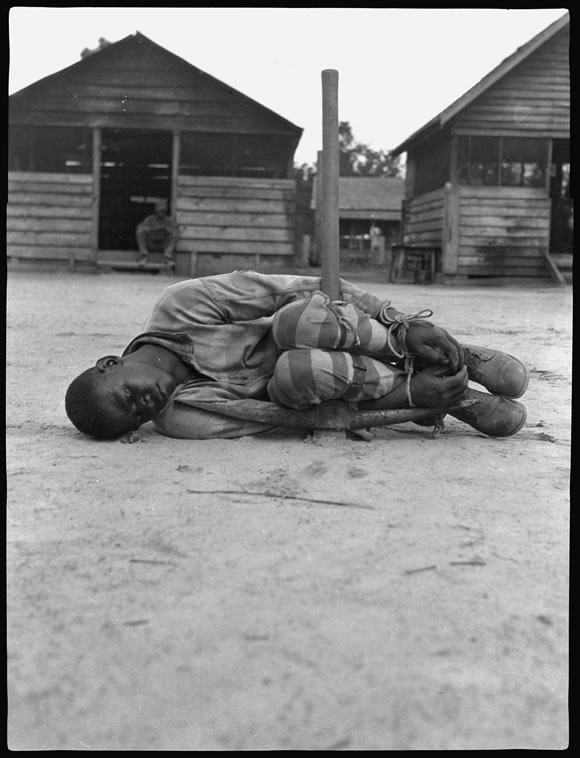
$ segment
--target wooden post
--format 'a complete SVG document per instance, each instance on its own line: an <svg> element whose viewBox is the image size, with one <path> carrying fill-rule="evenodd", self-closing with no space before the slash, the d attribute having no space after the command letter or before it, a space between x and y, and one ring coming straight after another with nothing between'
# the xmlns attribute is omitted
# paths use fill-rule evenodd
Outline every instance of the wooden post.
<svg viewBox="0 0 580 758"><path fill-rule="evenodd" d="M91 232L90 237L91 255L94 263L98 266L98 249L100 214L100 200L101 184L100 179L101 165L101 154L102 132L100 127L92 127L93 144L92 159L92 166L93 182L91 204Z"/></svg>
<svg viewBox="0 0 580 758"><path fill-rule="evenodd" d="M319 192L317 199L317 216L320 212L319 239L319 246L321 261L321 290L333 301L338 300L340 291L339 276L339 224L338 220L339 156L338 127L338 71L330 69L322 70L322 154L319 158L317 181ZM346 431L316 430L314 435L319 441L334 444L337 438L344 438Z"/></svg>
<svg viewBox="0 0 580 758"><path fill-rule="evenodd" d="M171 183L170 192L171 216L174 222L178 225L178 216L179 190L179 180L181 157L181 133L179 129L174 129L172 137ZM177 262L181 257L179 253L180 239L181 235L178 233L177 241L174 250L174 268L167 273L177 273Z"/></svg>
<svg viewBox="0 0 580 758"><path fill-rule="evenodd" d="M178 183L180 167L181 141L181 132L177 129L173 131L172 142L172 153L170 198L171 206L171 215L176 222L177 220Z"/></svg>
<svg viewBox="0 0 580 758"><path fill-rule="evenodd" d="M443 275L456 275L458 266L459 244L459 199L457 185L447 182L444 189L444 204L443 235L441 249L442 258L441 267Z"/></svg>
<svg viewBox="0 0 580 758"><path fill-rule="evenodd" d="M339 220L338 216L339 196L339 157L338 124L338 71L326 68L322 73L322 119L323 123L321 188L321 227L321 262L322 272L321 283L322 289L332 300L338 300L340 290L339 279Z"/></svg>

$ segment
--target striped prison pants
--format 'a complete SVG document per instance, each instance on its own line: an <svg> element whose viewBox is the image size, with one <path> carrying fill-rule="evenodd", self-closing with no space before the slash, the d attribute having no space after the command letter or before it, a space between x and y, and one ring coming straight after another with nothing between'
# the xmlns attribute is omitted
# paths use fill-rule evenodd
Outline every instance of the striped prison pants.
<svg viewBox="0 0 580 758"><path fill-rule="evenodd" d="M355 401L372 400L386 395L406 380L404 371L386 362L394 359L390 357L387 345L387 328L352 303L331 303L323 292L315 292L309 299L296 301L284 306L275 314L272 330L275 342L282 351L267 389L270 400L281 406L296 409L304 409L325 401L339 399Z"/></svg>

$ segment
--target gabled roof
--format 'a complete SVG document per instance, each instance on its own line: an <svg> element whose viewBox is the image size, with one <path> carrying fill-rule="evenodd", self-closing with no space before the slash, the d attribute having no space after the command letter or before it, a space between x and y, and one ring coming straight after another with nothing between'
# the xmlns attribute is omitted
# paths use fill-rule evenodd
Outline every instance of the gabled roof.
<svg viewBox="0 0 580 758"><path fill-rule="evenodd" d="M390 155L395 156L406 151L409 145L422 139L437 131L468 106L477 98L511 71L518 65L570 23L569 13L566 13L535 36L504 60L494 69L463 95L391 151Z"/></svg>
<svg viewBox="0 0 580 758"><path fill-rule="evenodd" d="M190 70L193 74L204 77L222 87L226 87L230 92L237 95L248 103L268 113L279 121L282 126L298 135L302 134L304 130L255 100L202 70L153 41L141 33L137 31L134 35L129 35L116 42L104 46L92 52L73 64L61 70L42 78L22 89L12 94L9 99L17 99L24 95L33 95L34 91L50 82L65 78L70 71L80 72L83 67L94 67L96 60L103 60L113 52L124 46L142 46L172 59L180 65Z"/></svg>
<svg viewBox="0 0 580 758"><path fill-rule="evenodd" d="M339 177L339 216L343 218L364 218L380 220L396 220L400 218L402 201L404 194L404 180L399 178L383 177ZM314 177L311 208L316 210L317 184L317 177Z"/></svg>

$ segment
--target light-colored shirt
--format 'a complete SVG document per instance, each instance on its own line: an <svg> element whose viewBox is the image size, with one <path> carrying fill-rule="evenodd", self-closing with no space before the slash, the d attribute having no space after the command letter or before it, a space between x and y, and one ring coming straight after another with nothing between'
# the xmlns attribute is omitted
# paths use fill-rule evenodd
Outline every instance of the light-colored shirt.
<svg viewBox="0 0 580 758"><path fill-rule="evenodd" d="M144 219L137 227L137 231L145 234L146 245L149 252L163 252L169 240L176 239L177 235L177 226L171 217L167 215L161 218L155 214L151 214Z"/></svg>
<svg viewBox="0 0 580 758"><path fill-rule="evenodd" d="M202 438L239 436L267 431L272 427L217 415L206 410L219 400L266 399L266 387L281 351L274 342L271 329L274 314L283 306L298 299L308 298L322 287L320 277L285 275L267 275L254 272L235 272L226 274L182 281L165 288L144 326L144 331L127 346L124 354L132 352L144 344L156 344L170 350L192 369L192 377L178 387L165 408L153 423L159 431L169 436ZM389 303L341 279L339 299L344 302L354 303L366 313L375 318Z"/></svg>

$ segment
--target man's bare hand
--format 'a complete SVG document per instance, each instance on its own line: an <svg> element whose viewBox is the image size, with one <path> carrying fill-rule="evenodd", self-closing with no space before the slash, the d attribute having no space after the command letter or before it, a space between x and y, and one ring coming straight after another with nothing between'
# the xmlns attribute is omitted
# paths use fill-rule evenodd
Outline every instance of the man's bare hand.
<svg viewBox="0 0 580 758"><path fill-rule="evenodd" d="M449 374L456 374L464 365L464 356L462 347L446 330L420 321L410 323L406 338L407 351L414 357L416 367L426 367L431 366L446 367Z"/></svg>
<svg viewBox="0 0 580 758"><path fill-rule="evenodd" d="M411 380L411 394L413 402L417 407L448 408L457 405L463 398L468 385L467 367L463 366L458 372L450 376L445 369L432 366L422 370L413 376Z"/></svg>

